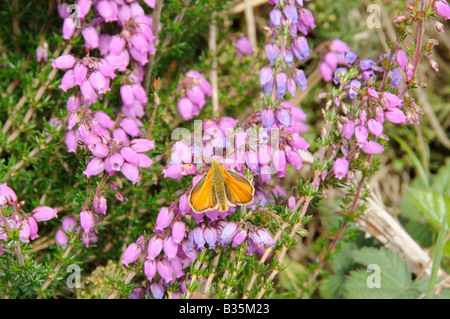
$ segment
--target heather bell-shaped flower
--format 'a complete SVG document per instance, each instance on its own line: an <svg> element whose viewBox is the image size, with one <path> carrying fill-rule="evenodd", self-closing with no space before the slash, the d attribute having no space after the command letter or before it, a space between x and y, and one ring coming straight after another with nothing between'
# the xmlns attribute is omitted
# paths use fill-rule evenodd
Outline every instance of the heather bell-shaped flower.
<svg viewBox="0 0 450 319"><path fill-rule="evenodd" d="M53 208L46 206L39 206L41 207L36 207L32 212L32 217L38 222L47 221L53 218L59 217L57 215L57 210Z"/></svg>
<svg viewBox="0 0 450 319"><path fill-rule="evenodd" d="M125 266L127 266L131 263L135 262L140 256L142 252L142 250L139 245L135 244L137 243L133 243L129 245L126 250L123 257L122 262Z"/></svg>
<svg viewBox="0 0 450 319"><path fill-rule="evenodd" d="M244 36L237 39L235 44L237 52L237 56L241 59L243 58L243 55L252 55L253 53L253 49L252 45L248 39L248 38Z"/></svg>
<svg viewBox="0 0 450 319"><path fill-rule="evenodd" d="M337 178L340 180L342 180L347 174L349 170L349 162L344 158L338 158L333 165L333 170L336 177Z"/></svg>

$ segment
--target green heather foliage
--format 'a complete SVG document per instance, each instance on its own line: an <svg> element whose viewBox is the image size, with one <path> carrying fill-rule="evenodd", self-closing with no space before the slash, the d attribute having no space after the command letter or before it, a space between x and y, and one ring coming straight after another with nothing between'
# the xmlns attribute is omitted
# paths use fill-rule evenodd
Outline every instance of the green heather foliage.
<svg viewBox="0 0 450 319"><path fill-rule="evenodd" d="M450 298L449 284L443 280L450 269L450 207L449 76L448 35L438 32L449 25L450 9L444 0L383 1L369 11L367 1L323 0L304 1L276 0L238 11L247 1L194 0L78 1L78 14L85 12L72 36L60 15L71 15L59 1L30 1L8 0L0 2L0 239L0 298L216 298L331 299L352 298ZM188 204L189 191L214 157L226 158L231 153L204 150L217 144L235 147L229 168L246 177L256 189L252 205L234 207L228 202L227 210L196 214ZM401 231L430 258L419 272L410 265L415 256L405 256L395 242L380 241L380 231L361 222L374 211L373 204L393 215ZM106 42L119 35L126 44L119 59ZM196 139L196 131L202 134L203 153L182 143ZM123 24L110 9L112 3L130 14ZM368 18L381 19L381 28L370 28ZM247 147L240 155L237 143L244 134ZM262 164L261 148L268 151L269 164ZM228 128L232 139L214 139ZM80 76L76 68L84 66L88 75ZM271 174L263 174L264 167L275 168ZM269 145L277 137L278 148Z"/></svg>

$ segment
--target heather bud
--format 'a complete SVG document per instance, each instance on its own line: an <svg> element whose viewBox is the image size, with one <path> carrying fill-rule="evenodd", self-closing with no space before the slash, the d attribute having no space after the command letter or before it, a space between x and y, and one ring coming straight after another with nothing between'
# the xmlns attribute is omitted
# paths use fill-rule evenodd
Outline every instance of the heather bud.
<svg viewBox="0 0 450 319"><path fill-rule="evenodd" d="M32 217L38 222L47 221L53 218L58 217L57 214L57 210L53 208L46 206L39 206L41 207L36 207L32 212Z"/></svg>

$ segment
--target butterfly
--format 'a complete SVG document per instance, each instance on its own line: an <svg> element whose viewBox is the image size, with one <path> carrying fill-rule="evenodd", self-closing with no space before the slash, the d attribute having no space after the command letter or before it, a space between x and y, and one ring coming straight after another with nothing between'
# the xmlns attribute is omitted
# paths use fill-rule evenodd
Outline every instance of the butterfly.
<svg viewBox="0 0 450 319"><path fill-rule="evenodd" d="M189 196L189 204L195 213L200 213L218 208L220 212L228 211L229 206L234 207L237 205L247 205L253 203L255 190L253 186L245 177L234 171L225 169L217 159L213 159L209 171L201 177L191 190Z"/></svg>

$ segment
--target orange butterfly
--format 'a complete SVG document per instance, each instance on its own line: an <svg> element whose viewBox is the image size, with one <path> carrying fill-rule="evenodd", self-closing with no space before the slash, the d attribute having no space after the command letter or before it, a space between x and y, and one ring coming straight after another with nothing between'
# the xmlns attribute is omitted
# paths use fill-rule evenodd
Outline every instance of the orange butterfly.
<svg viewBox="0 0 450 319"><path fill-rule="evenodd" d="M253 203L255 189L251 183L243 176L234 171L225 169L217 159L213 159L211 166L207 174L204 174L191 190L189 196L189 204L195 213L200 213L219 208L219 212L227 211L229 206L235 207L237 205L247 205Z"/></svg>

